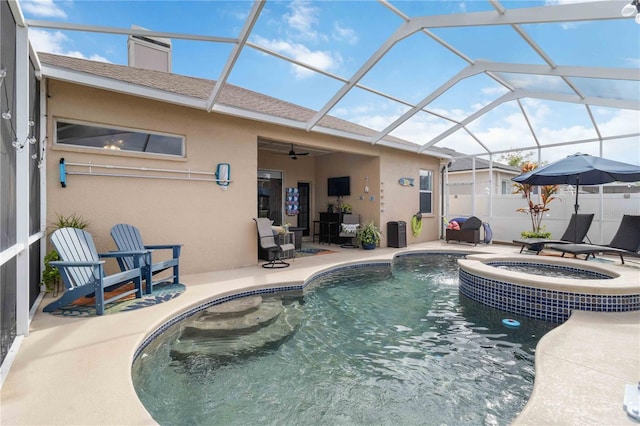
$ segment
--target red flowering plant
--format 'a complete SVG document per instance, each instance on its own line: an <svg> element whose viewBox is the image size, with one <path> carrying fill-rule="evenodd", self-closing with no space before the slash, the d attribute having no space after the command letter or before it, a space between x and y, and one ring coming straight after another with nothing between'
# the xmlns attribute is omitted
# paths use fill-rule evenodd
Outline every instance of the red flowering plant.
<svg viewBox="0 0 640 426"><path fill-rule="evenodd" d="M540 186L540 203L534 202L532 198L534 194L534 187L537 185L514 183L514 193L522 193L527 203L527 207L517 209L516 211L521 212L528 213L531 219L532 231L523 231L520 235L524 238L550 238L552 233L544 231L544 227L541 224L545 212L550 211L548 204L556 198L552 196L558 192L558 185L546 185ZM526 162L521 165L521 171L523 174L531 171L537 168L537 163Z"/></svg>

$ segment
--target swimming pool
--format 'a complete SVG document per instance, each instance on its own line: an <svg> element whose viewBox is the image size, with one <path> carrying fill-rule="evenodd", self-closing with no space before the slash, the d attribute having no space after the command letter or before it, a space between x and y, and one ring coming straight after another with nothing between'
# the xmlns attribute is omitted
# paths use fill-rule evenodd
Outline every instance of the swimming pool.
<svg viewBox="0 0 640 426"><path fill-rule="evenodd" d="M253 317L254 323L243 318L241 328L248 332L215 333L199 342L195 330L207 315L221 321L214 310L197 314L174 325L152 341L138 356L132 369L135 388L145 407L159 424L389 424L509 424L528 400L533 385L535 344L554 324L520 318L522 327L510 330L500 324L505 314L472 301L459 293L457 260L461 255L402 255L391 267L382 265L343 269L322 275L309 284L304 294L262 295L262 303L271 306ZM274 326L285 317L282 335L265 339L265 345L241 343L256 338L256 321Z"/></svg>

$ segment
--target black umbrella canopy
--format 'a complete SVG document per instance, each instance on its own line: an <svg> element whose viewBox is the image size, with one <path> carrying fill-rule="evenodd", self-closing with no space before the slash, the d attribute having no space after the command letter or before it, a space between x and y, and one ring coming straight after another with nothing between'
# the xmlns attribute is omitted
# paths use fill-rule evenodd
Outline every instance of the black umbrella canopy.
<svg viewBox="0 0 640 426"><path fill-rule="evenodd" d="M613 182L633 182L640 181L640 166L615 161L586 154L577 153L511 179L519 183L537 185L567 184L572 185L595 185Z"/></svg>
<svg viewBox="0 0 640 426"><path fill-rule="evenodd" d="M579 210L578 197L578 186L583 185L596 185L614 182L633 182L640 181L640 166L615 161L586 154L577 153L513 178L512 180L522 184L541 185L567 184L576 186L576 196L574 209L577 215Z"/></svg>

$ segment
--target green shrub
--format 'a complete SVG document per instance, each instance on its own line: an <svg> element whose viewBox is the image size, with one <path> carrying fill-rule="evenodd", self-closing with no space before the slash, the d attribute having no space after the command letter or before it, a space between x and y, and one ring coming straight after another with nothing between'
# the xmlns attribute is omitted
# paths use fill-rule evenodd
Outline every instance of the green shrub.
<svg viewBox="0 0 640 426"><path fill-rule="evenodd" d="M53 249L45 255L44 260L45 269L42 274L41 284L45 285L47 291L53 291L60 280L60 275L58 269L50 265L50 262L60 260L60 258L56 250ZM74 213L69 216L64 216L56 213L56 218L51 227L52 229L50 234L56 230L62 228L69 227L73 228L84 229L89 226L89 221Z"/></svg>

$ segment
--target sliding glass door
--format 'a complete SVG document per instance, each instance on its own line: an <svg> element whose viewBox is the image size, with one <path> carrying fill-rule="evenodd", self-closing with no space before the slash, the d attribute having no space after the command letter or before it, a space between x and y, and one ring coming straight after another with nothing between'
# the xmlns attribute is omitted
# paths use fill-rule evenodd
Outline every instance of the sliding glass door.
<svg viewBox="0 0 640 426"><path fill-rule="evenodd" d="M257 197L258 195L258 217L266 217L272 220L274 225L282 225L283 193L282 172L269 170L258 170Z"/></svg>

